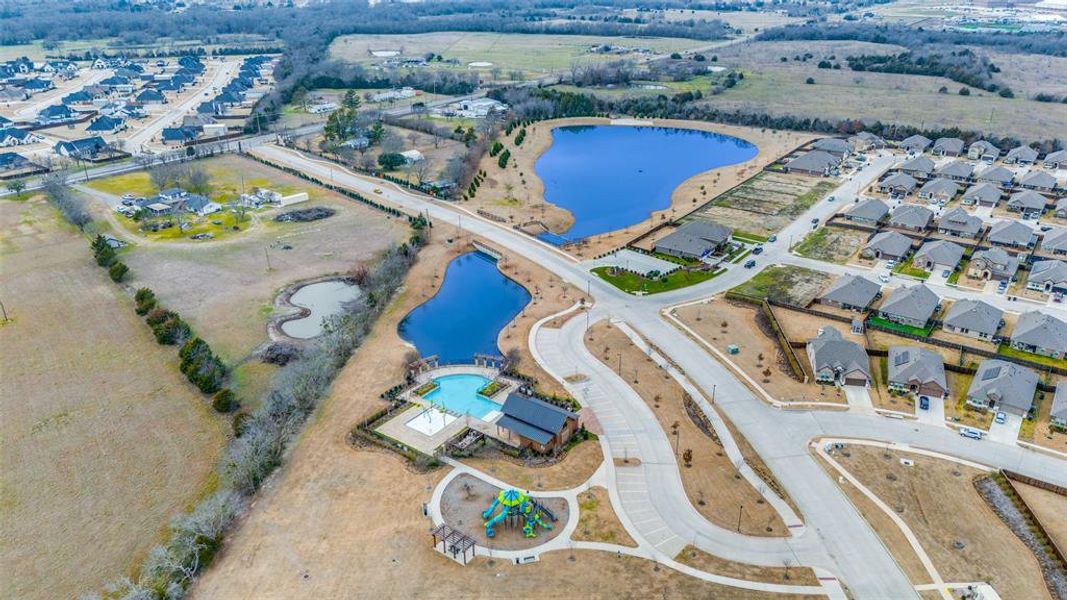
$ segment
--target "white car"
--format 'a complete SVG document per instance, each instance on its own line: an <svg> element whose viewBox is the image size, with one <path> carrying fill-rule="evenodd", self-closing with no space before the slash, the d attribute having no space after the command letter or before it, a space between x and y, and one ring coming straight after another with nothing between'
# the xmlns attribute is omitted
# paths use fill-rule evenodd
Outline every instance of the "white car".
<svg viewBox="0 0 1067 600"><path fill-rule="evenodd" d="M896 266L896 261L894 260L889 260L886 264L886 268L891 270L892 269Z"/></svg>
<svg viewBox="0 0 1067 600"><path fill-rule="evenodd" d="M881 273L878 277L879 281L883 283L888 283L890 280L890 275L888 271Z"/></svg>

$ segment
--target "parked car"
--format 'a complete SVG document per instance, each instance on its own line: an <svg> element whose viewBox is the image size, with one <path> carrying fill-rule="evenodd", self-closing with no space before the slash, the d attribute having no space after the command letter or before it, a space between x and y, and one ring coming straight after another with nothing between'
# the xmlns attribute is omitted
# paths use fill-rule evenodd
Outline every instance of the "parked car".
<svg viewBox="0 0 1067 600"><path fill-rule="evenodd" d="M896 261L894 260L889 260L886 264L886 268L891 270L892 269L896 266Z"/></svg>
<svg viewBox="0 0 1067 600"><path fill-rule="evenodd" d="M812 224L817 224L819 223L819 219L817 218L812 218L811 221Z"/></svg>
<svg viewBox="0 0 1067 600"><path fill-rule="evenodd" d="M1043 225L1039 228L1041 232L1047 232L1051 230L1053 228L1049 225Z"/></svg>
<svg viewBox="0 0 1067 600"><path fill-rule="evenodd" d="M749 269L753 268L756 264L756 262L754 259L750 259L743 264L744 268Z"/></svg>
<svg viewBox="0 0 1067 600"><path fill-rule="evenodd" d="M1007 281L1000 281L997 287L997 293L1000 294L1004 294L1007 288Z"/></svg>
<svg viewBox="0 0 1067 600"><path fill-rule="evenodd" d="M881 273L878 278L880 282L884 283L888 283L890 280L890 275L888 271Z"/></svg>
<svg viewBox="0 0 1067 600"><path fill-rule="evenodd" d="M951 274L951 271L947 269L943 270L941 275L942 277L947 279Z"/></svg>
<svg viewBox="0 0 1067 600"><path fill-rule="evenodd" d="M998 424L1004 424L1006 421L1006 414L1003 412L998 412L995 417L995 422Z"/></svg>
<svg viewBox="0 0 1067 600"><path fill-rule="evenodd" d="M832 195L827 198L828 203L829 202L834 202L836 199L836 197Z"/></svg>
<svg viewBox="0 0 1067 600"><path fill-rule="evenodd" d="M763 251L763 247L761 246L757 246L752 250L752 254L757 255L761 254Z"/></svg>
<svg viewBox="0 0 1067 600"><path fill-rule="evenodd" d="M919 397L919 406L921 410L929 410L929 397L924 395Z"/></svg>
<svg viewBox="0 0 1067 600"><path fill-rule="evenodd" d="M960 427L959 434L964 437L973 438L971 439L981 440L983 436L983 432L979 430L973 428L967 427Z"/></svg>
<svg viewBox="0 0 1067 600"><path fill-rule="evenodd" d="M772 235L768 238L768 241L769 243L773 243L777 241L777 237L776 235Z"/></svg>

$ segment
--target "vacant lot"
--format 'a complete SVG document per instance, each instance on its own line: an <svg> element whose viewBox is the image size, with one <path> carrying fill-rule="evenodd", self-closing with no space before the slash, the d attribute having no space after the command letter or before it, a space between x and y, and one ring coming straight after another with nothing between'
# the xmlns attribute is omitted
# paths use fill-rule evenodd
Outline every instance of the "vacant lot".
<svg viewBox="0 0 1067 600"><path fill-rule="evenodd" d="M979 470L950 462L918 455L861 446L847 446L848 456L836 455L837 460L864 485L899 514L912 530L945 581L989 581L1003 598L1049 598L1039 567L1031 552L992 511L974 488L972 480L983 473ZM899 458L910 458L915 466L901 466Z"/></svg>
<svg viewBox="0 0 1067 600"><path fill-rule="evenodd" d="M636 545L624 528L613 510L607 490L597 485L578 495L580 514L577 529L572 535L572 539L611 543L632 547Z"/></svg>
<svg viewBox="0 0 1067 600"><path fill-rule="evenodd" d="M765 298L807 307L832 279L830 274L790 265L783 266L777 265L765 269L754 277L730 290L745 295L761 299Z"/></svg>
<svg viewBox="0 0 1067 600"><path fill-rule="evenodd" d="M764 236L775 233L817 202L835 188L836 181L831 179L770 172L761 172L754 177L716 197L709 203L693 212L688 218L704 218L730 225L739 230Z"/></svg>
<svg viewBox="0 0 1067 600"><path fill-rule="evenodd" d="M1067 546L1067 497L1048 490L1017 482L1012 483L1028 506L1041 522L1049 535L1060 548Z"/></svg>
<svg viewBox="0 0 1067 600"><path fill-rule="evenodd" d="M148 329L134 313L132 300L93 262L87 239L58 224L58 216L39 199L20 203L0 201L0 260L3 266L3 303L12 321L0 327L0 361L4 365L0 385L2 456L0 474L0 571L4 574L3 597L69 598L95 589L125 572L147 552L171 517L210 487L209 474L224 439L223 422L178 371L176 349L157 345Z"/></svg>
<svg viewBox="0 0 1067 600"><path fill-rule="evenodd" d="M794 253L805 257L842 264L846 263L861 247L867 240L867 234L853 230L829 227L822 227L808 234L794 249Z"/></svg>

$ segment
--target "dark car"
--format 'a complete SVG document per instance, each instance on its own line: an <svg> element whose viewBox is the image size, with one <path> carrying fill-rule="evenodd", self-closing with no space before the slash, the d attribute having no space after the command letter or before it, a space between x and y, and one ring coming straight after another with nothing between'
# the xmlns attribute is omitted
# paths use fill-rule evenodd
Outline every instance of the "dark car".
<svg viewBox="0 0 1067 600"><path fill-rule="evenodd" d="M757 246L752 250L752 254L757 255L762 254L763 250L762 246Z"/></svg>

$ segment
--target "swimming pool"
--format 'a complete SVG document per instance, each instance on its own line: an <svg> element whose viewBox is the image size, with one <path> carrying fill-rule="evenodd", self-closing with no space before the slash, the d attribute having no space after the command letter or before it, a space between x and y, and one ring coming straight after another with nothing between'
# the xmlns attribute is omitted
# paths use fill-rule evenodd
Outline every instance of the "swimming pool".
<svg viewBox="0 0 1067 600"><path fill-rule="evenodd" d="M490 420L492 413L501 411L501 405L477 393L482 388L491 382L488 378L474 374L455 374L438 377L434 381L440 386L422 397L430 403L458 415L470 415L483 420Z"/></svg>

